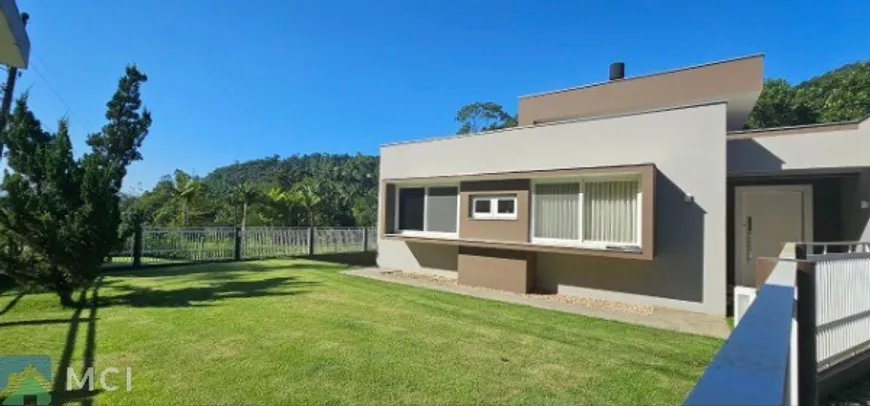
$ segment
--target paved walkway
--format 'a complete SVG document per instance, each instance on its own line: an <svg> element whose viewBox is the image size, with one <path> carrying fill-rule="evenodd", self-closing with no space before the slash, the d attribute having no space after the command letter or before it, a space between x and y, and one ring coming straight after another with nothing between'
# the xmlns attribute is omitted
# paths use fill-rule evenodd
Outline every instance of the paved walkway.
<svg viewBox="0 0 870 406"><path fill-rule="evenodd" d="M509 292L454 285L446 285L422 280L384 274L384 270L377 268L366 268L354 270L345 271L346 274L388 282L420 287L492 300L526 305L539 308L566 312L586 316L640 325L681 332L723 338L727 338L730 333L730 329L724 318L714 317L698 313L679 311L660 308L655 308L653 315L643 315L624 312L590 308L582 305L557 302L525 296Z"/></svg>

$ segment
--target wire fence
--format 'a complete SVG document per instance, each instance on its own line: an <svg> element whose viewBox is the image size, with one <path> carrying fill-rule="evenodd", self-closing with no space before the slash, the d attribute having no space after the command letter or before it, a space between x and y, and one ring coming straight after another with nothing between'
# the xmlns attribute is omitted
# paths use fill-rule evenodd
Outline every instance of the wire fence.
<svg viewBox="0 0 870 406"><path fill-rule="evenodd" d="M314 253L319 254L356 252L365 250L364 244L366 240L366 229L362 228L318 228L314 230L315 243L314 246Z"/></svg>
<svg viewBox="0 0 870 406"><path fill-rule="evenodd" d="M309 254L308 243L309 232L308 228L284 228L258 227L256 228L247 228L243 233L242 254L242 258L269 258L287 256L301 256Z"/></svg>
<svg viewBox="0 0 870 406"><path fill-rule="evenodd" d="M352 228L249 227L244 230L230 227L207 227L205 228L142 228L126 240L119 249L112 253L106 262L106 266L137 266L157 264L165 264L287 257L372 251L377 249L377 229L360 227Z"/></svg>

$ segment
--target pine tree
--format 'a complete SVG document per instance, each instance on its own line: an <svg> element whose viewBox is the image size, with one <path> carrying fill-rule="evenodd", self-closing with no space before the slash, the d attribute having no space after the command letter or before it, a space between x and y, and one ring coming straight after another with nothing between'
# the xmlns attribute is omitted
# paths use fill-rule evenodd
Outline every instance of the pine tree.
<svg viewBox="0 0 870 406"><path fill-rule="evenodd" d="M60 120L57 132L53 134L43 131L40 123L28 108L26 95L17 100L8 131L8 169L1 187L4 192L0 198L0 270L23 284L37 286L54 291L64 306L73 305L72 294L75 289L86 285L96 278L103 260L117 244L120 221L120 188L128 166L133 161L141 159L138 149L147 134L151 121L149 110L141 107L139 88L148 78L130 65L119 83L118 89L108 104L107 118L109 122L101 131L88 137L91 151L78 160L74 159L67 120Z"/></svg>

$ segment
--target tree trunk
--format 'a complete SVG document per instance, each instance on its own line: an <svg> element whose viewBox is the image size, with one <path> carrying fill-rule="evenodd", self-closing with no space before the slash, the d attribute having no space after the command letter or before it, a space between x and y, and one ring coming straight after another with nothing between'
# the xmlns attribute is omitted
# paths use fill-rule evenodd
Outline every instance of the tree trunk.
<svg viewBox="0 0 870 406"><path fill-rule="evenodd" d="M243 236L246 228L247 220L248 203L247 202L243 202L242 225L241 223L241 226Z"/></svg>
<svg viewBox="0 0 870 406"><path fill-rule="evenodd" d="M71 290L59 290L56 292L59 298L60 302L63 307L74 307L76 304L73 299Z"/></svg>
<svg viewBox="0 0 870 406"><path fill-rule="evenodd" d="M73 307L75 303L72 297L73 291L72 287L65 279L60 270L55 267L52 271L54 282L54 292L58 295L61 305L65 307Z"/></svg>
<svg viewBox="0 0 870 406"><path fill-rule="evenodd" d="M186 220L187 202L185 201L183 201L182 206L182 211L181 226L184 227L186 226Z"/></svg>

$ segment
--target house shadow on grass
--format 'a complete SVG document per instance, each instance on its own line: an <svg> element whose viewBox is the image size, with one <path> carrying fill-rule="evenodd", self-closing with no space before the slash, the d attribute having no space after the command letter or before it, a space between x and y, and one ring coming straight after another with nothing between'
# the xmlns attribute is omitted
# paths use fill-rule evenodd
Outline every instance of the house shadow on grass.
<svg viewBox="0 0 870 406"><path fill-rule="evenodd" d="M113 289L121 293L99 299L98 307L117 306L169 308L180 307L204 307L213 305L217 301L232 299L273 296L291 296L309 292L308 288L320 285L318 282L302 281L295 277L278 277L260 280L225 280L205 286L196 286L165 290L124 284L113 286Z"/></svg>
<svg viewBox="0 0 870 406"><path fill-rule="evenodd" d="M211 263L188 264L156 265L146 265L141 268L133 269L115 270L115 269L103 271L108 275L143 278L175 276L200 274L204 277L211 275L219 277L223 277L228 274L241 273L249 273L264 272L287 268L287 265L275 264L259 262L213 262Z"/></svg>
<svg viewBox="0 0 870 406"><path fill-rule="evenodd" d="M176 276L195 276L200 279L228 280L233 279L245 274L266 272L278 270L286 270L335 271L344 270L352 266L359 266L358 262L350 260L354 257L346 257L339 254L335 256L298 257L276 258L265 260L248 260L237 262L223 262L201 263L196 264L148 265L135 269L112 269L103 271L107 275L140 278L154 278ZM325 261L330 258L333 261ZM286 262L277 262L282 260Z"/></svg>

